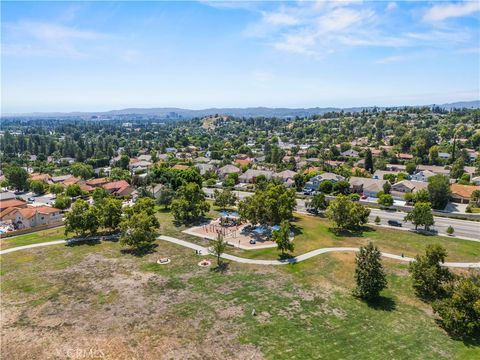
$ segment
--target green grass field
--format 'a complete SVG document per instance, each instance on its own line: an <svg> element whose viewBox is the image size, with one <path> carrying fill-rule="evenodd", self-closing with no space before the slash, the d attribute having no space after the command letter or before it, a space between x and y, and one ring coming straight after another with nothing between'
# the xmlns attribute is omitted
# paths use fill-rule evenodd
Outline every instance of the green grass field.
<svg viewBox="0 0 480 360"><path fill-rule="evenodd" d="M22 357L19 349L28 348L34 358L41 359L60 349L95 349L112 358L205 358L220 357L232 359L386 359L476 359L480 357L480 345L452 339L439 326L429 304L423 303L414 296L406 264L383 259L389 284L380 302L368 304L352 296L355 254L351 253L324 254L297 264L276 267L254 266L231 263L227 272L221 273L198 267L199 258L191 250L165 242L159 242L153 253L140 257L122 253L119 242L106 242L70 245L59 245L16 252L0 256L2 293L2 353L9 358ZM321 247L336 246L360 246L372 240L381 250L412 255L422 252L428 243L441 244L449 250L449 260L479 260L480 243L443 237L430 237L382 228L372 229L359 236L336 236L329 229L329 225L325 220L301 215L294 222L297 231L295 255ZM3 248L63 238L63 227L1 241ZM207 241L182 233L186 226L175 226L169 211L160 210L157 215L161 225L160 233L207 245ZM229 248L229 252L251 258L277 258L277 249L245 251ZM157 265L156 259L167 256L171 259L170 265ZM213 209L208 216L214 217L218 214ZM61 352L58 357L69 357Z"/></svg>
<svg viewBox="0 0 480 360"><path fill-rule="evenodd" d="M250 349L268 359L383 359L388 358L411 359L477 359L480 355L480 347L450 338L437 324L429 306L419 301L413 294L405 265L392 261L384 261L390 284L381 303L368 305L352 296L354 261L354 254L324 255L299 264L277 267L261 267L232 264L226 274L199 268L196 264L200 259L190 251L169 243L160 243L155 253L142 257L122 254L119 243L103 242L95 245L55 246L2 255L2 308L5 315L4 332L9 336L1 351L12 358L17 345L26 337L38 352L36 358L47 357L41 353L62 342L72 347L78 346L78 339L87 338L90 345L101 349L116 359L120 353L143 358L172 338L182 339L174 347L195 347L189 355L209 358L212 350L225 358L250 358ZM112 349L99 341L105 332L112 338L121 337L123 342ZM169 256L172 260L171 265L161 266L154 262L160 256ZM52 317L63 321L51 327ZM115 312L114 321L107 320ZM254 308L257 316L251 315Z"/></svg>
<svg viewBox="0 0 480 360"><path fill-rule="evenodd" d="M64 239L66 238L64 234L64 227L63 226L26 234L21 235L9 238L5 238L0 240L0 250L8 249L8 248L27 245L57 240Z"/></svg>

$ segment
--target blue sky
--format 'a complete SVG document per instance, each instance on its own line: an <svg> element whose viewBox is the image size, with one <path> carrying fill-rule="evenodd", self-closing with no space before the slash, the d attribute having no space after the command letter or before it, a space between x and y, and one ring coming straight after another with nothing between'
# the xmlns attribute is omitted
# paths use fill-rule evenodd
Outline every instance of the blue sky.
<svg viewBox="0 0 480 360"><path fill-rule="evenodd" d="M160 107L173 106L189 108L267 106L278 107L292 107L424 104L478 99L480 89L480 2L330 1L266 2L186 1L172 2L1 2L1 56L2 114L38 111L96 111L134 107Z"/></svg>

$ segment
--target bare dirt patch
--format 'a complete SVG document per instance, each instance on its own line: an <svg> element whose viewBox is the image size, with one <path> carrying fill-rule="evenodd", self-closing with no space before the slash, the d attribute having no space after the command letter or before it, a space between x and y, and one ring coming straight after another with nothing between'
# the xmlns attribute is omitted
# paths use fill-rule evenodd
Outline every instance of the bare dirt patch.
<svg viewBox="0 0 480 360"><path fill-rule="evenodd" d="M5 359L61 359L70 358L93 359L225 359L260 359L264 356L253 345L241 344L237 338L242 327L231 320L244 315L243 307L227 303L213 304L213 308L219 308L217 315L212 318L212 313L202 312L201 308L191 316L177 316L175 307L185 302L208 303L208 298L200 292L189 291L188 276L171 277L137 270L137 259L121 258L107 258L99 254L93 253L86 256L79 262L66 269L46 271L40 275L51 284L51 293L37 299L33 296L23 303L16 298L17 293L2 294L2 354Z"/></svg>

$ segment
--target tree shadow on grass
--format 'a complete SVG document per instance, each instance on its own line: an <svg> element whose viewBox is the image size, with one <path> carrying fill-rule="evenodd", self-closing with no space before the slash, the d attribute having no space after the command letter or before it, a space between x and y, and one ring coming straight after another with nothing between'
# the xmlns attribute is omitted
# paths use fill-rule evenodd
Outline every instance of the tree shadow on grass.
<svg viewBox="0 0 480 360"><path fill-rule="evenodd" d="M210 218L204 217L200 217L202 218L191 220L185 221L173 220L173 223L175 227L179 227L184 226L189 227L205 225L209 223L212 219Z"/></svg>
<svg viewBox="0 0 480 360"><path fill-rule="evenodd" d="M97 245L101 243L101 241L99 237L95 237L93 238L72 238L67 240L66 246L71 247L86 245L91 246Z"/></svg>
<svg viewBox="0 0 480 360"><path fill-rule="evenodd" d="M279 259L281 261L288 261L294 258L295 257L291 254L287 253L283 254L279 254L278 260Z"/></svg>
<svg viewBox="0 0 480 360"><path fill-rule="evenodd" d="M475 347L480 347L480 334L476 334L469 336L454 333L446 329L441 319L436 319L435 321L439 327L440 327L447 332L448 336L453 340L458 341L462 341L465 346L470 348Z"/></svg>
<svg viewBox="0 0 480 360"><path fill-rule="evenodd" d="M293 231L294 235L294 236L298 236L302 234L303 234L303 229L299 226L295 224L291 224L290 227L291 231Z"/></svg>
<svg viewBox="0 0 480 360"><path fill-rule="evenodd" d="M367 233L374 232L378 231L374 228L367 226L361 226L355 229L341 229L329 227L329 231L335 235L339 237L364 237L366 232Z"/></svg>
<svg viewBox="0 0 480 360"><path fill-rule="evenodd" d="M156 248L158 247L158 244L153 244L139 248L134 248L122 249L121 252L123 254L127 254L132 255L136 257L142 257L156 252Z"/></svg>
<svg viewBox="0 0 480 360"><path fill-rule="evenodd" d="M221 261L220 264L210 269L210 271L220 273L225 273L229 270L230 264L229 262Z"/></svg>
<svg viewBox="0 0 480 360"><path fill-rule="evenodd" d="M395 302L392 298L381 296L380 297L372 299L364 300L367 305L371 308L376 310L380 310L390 312L395 310L396 308L396 304Z"/></svg>

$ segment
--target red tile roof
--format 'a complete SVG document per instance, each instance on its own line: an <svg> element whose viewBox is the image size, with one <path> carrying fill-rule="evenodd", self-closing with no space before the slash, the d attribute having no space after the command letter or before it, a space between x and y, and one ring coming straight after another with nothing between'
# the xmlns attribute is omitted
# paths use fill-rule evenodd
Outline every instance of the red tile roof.
<svg viewBox="0 0 480 360"><path fill-rule="evenodd" d="M16 199L8 199L10 200L6 200L0 201L0 211L10 207L26 207L27 203L25 201Z"/></svg>

